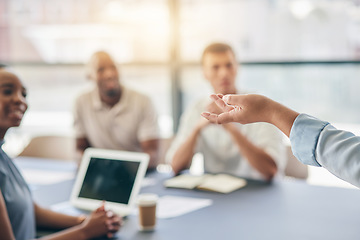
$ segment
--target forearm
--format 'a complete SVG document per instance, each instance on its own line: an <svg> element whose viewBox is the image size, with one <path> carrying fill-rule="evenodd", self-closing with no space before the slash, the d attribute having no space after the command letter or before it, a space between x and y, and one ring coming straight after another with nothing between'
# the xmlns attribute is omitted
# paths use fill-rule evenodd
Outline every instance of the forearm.
<svg viewBox="0 0 360 240"><path fill-rule="evenodd" d="M50 228L61 229L72 227L81 224L81 222L85 219L82 217L77 217L63 214L52 211L48 209L43 208L35 204L35 210L36 222L37 226Z"/></svg>
<svg viewBox="0 0 360 240"><path fill-rule="evenodd" d="M86 233L82 227L82 226L79 225L56 233L54 234L48 235L42 238L39 239L44 240L69 240L73 239L80 240L85 240L89 238L86 235Z"/></svg>
<svg viewBox="0 0 360 240"><path fill-rule="evenodd" d="M154 168L156 168L158 164L158 151L156 150L152 150L147 152L149 154L150 158L148 167L149 169Z"/></svg>
<svg viewBox="0 0 360 240"><path fill-rule="evenodd" d="M270 180L273 178L277 171L277 166L273 158L262 149L258 147L248 140L246 136L245 136L233 125L223 125L228 131L231 135L234 141L237 145L242 155L247 159L249 163L253 168L257 170L263 175L265 179Z"/></svg>
<svg viewBox="0 0 360 240"><path fill-rule="evenodd" d="M76 138L76 157L79 162L79 164L82 158L83 152L84 154L85 149L91 147L89 141L85 138Z"/></svg>
<svg viewBox="0 0 360 240"><path fill-rule="evenodd" d="M177 150L174 155L171 162L171 166L175 174L177 174L181 171L189 167L191 163L194 153L197 140L201 130L200 128L196 128L192 133L186 140Z"/></svg>
<svg viewBox="0 0 360 240"><path fill-rule="evenodd" d="M46 236L44 239L60 240L65 239L63 240L75 239L73 240L91 239L102 236L107 236L111 238L116 231L118 231L121 225L121 218L114 214L105 210L104 204L94 211L90 215L85 218L73 217L61 214L47 210L35 205L35 209L36 219L41 225L51 227L63 228L67 228L67 229L52 235Z"/></svg>
<svg viewBox="0 0 360 240"><path fill-rule="evenodd" d="M0 227L1 239L6 240L14 240L15 238L13 233L12 228L8 215L5 202L0 188Z"/></svg>
<svg viewBox="0 0 360 240"><path fill-rule="evenodd" d="M159 140L157 139L153 139L151 140L143 141L141 144L143 151L144 152L148 154L150 158L148 167L149 169L157 167L159 158Z"/></svg>
<svg viewBox="0 0 360 240"><path fill-rule="evenodd" d="M299 113L279 103L272 100L270 100L269 105L267 108L268 113L267 115L267 119L268 120L264 121L272 124L281 130L285 135L289 137L290 135L291 129L295 120L299 114Z"/></svg>

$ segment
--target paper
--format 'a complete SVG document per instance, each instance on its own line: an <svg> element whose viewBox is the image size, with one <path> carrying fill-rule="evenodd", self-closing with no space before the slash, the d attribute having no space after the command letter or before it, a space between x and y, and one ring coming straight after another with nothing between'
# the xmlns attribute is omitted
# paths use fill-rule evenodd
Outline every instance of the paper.
<svg viewBox="0 0 360 240"><path fill-rule="evenodd" d="M208 206L212 205L212 200L210 199L192 198L186 197L182 197L166 195L166 196L161 197L158 202L157 209L157 217L160 218L171 218L179 216Z"/></svg>
<svg viewBox="0 0 360 240"><path fill-rule="evenodd" d="M27 169L23 169L19 171L21 171L22 175L26 181L29 185L49 185L72 179L75 177L75 172L65 172L53 171L45 170Z"/></svg>
<svg viewBox="0 0 360 240"><path fill-rule="evenodd" d="M157 184L157 180L152 178L150 178L146 177L142 180L141 185L142 188L156 185Z"/></svg>

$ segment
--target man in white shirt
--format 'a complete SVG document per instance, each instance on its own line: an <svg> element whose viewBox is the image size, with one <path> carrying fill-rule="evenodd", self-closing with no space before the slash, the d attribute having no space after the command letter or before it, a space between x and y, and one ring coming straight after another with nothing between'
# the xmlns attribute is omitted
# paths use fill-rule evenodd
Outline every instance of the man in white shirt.
<svg viewBox="0 0 360 240"><path fill-rule="evenodd" d="M179 130L174 141L167 154L167 161L171 162L171 165L175 174L189 167L192 161L193 155L198 152L202 153L204 157L204 168L206 172L215 173L226 173L243 177L255 179L270 180L278 173L282 174L285 164L283 137L279 130L267 123L259 123L245 126L240 124L236 124L217 125L211 124L200 116L201 112L207 111L218 114L221 110L207 96L206 99L202 100L185 111L181 119ZM236 88L236 80L238 65L235 55L232 49L229 45L221 43L215 43L208 46L204 51L202 58L202 65L204 75L211 85L215 93L230 94L234 94L239 92Z"/></svg>
<svg viewBox="0 0 360 240"><path fill-rule="evenodd" d="M81 153L88 147L111 149L129 151L144 152L150 155L149 169L157 166L158 156L158 144L159 132L157 120L157 115L153 105L149 97L128 88L120 83L118 69L114 61L108 53L100 51L92 55L87 67L87 77L94 82L95 88L88 92L82 94L76 99L74 113L74 123L76 138L76 148Z"/></svg>

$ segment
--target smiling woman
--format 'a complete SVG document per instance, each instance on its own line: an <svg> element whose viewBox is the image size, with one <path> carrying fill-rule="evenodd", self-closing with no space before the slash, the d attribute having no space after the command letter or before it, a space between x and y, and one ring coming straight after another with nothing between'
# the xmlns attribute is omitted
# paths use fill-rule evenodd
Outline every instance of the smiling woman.
<svg viewBox="0 0 360 240"><path fill-rule="evenodd" d="M64 215L43 208L34 203L31 194L30 190L24 179L11 159L1 148L0 151L0 225L1 239L31 239L35 238L36 226L62 229L69 228L67 231L57 233L53 236L48 236L47 239L88 239L105 235L112 237L114 232L120 229L121 222L121 218L114 214L110 214L105 210L104 205L95 210L88 218ZM0 72L0 147L4 142L4 137L9 128L19 126L26 110L28 106L26 100L26 90L18 77L14 74L2 69Z"/></svg>
<svg viewBox="0 0 360 240"><path fill-rule="evenodd" d="M3 139L6 132L10 127L19 126L24 114L27 109L26 94L26 90L16 75L13 74L4 70L0 70L0 76L1 80L0 85L0 138Z"/></svg>

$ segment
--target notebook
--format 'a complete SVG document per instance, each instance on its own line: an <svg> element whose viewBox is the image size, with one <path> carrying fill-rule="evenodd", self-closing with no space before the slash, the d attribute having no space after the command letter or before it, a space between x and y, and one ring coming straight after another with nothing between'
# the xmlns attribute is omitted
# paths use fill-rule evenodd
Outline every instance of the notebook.
<svg viewBox="0 0 360 240"><path fill-rule="evenodd" d="M212 191L222 193L229 193L234 191L243 187L247 184L246 180L240 178L225 174L207 174L199 176L195 176L186 174L180 175L165 181L164 184L167 187L178 188L193 189L195 188L203 190Z"/></svg>
<svg viewBox="0 0 360 240"><path fill-rule="evenodd" d="M92 211L96 209L101 205L103 201L106 201L106 208L111 210L122 216L130 214L135 204L136 199L140 189L141 183L145 175L149 160L149 155L144 153L109 150L104 149L88 148L84 153L81 163L71 195L70 201L71 205L84 210Z"/></svg>

